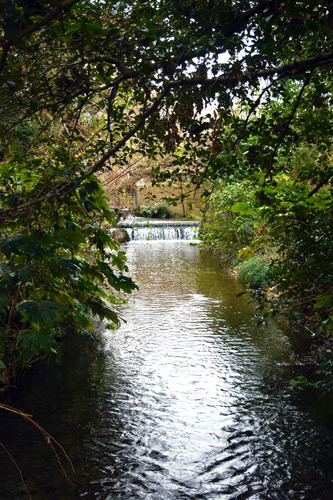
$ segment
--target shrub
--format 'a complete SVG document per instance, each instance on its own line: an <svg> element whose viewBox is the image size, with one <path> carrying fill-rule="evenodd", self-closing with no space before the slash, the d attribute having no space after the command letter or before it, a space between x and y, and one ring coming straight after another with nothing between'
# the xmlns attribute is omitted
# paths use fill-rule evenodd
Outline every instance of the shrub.
<svg viewBox="0 0 333 500"><path fill-rule="evenodd" d="M206 246L218 250L222 253L230 257L234 256L242 248L250 244L254 239L258 237L258 230L263 226L263 221L259 216L255 209L255 198L254 189L248 181L245 181L227 185L221 184L216 190L209 200L210 204L201 232L201 238Z"/></svg>
<svg viewBox="0 0 333 500"><path fill-rule="evenodd" d="M242 263L239 270L238 279L244 284L248 286L252 289L258 289L265 288L269 284L270 278L270 268L269 264L262 261L258 256L255 256Z"/></svg>
<svg viewBox="0 0 333 500"><path fill-rule="evenodd" d="M144 217L157 218L170 218L171 216L170 209L170 205L166 202L162 200L157 203L151 203L146 206L141 206L140 208L140 212Z"/></svg>

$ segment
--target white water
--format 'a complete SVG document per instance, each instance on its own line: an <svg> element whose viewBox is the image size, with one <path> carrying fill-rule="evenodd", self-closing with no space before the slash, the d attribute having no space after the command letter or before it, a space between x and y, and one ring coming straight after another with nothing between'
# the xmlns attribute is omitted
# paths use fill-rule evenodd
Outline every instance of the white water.
<svg viewBox="0 0 333 500"><path fill-rule="evenodd" d="M118 227L126 231L132 241L147 240L193 240L198 239L199 227L199 222L195 221L167 221L163 220L143 221L135 221L135 219L131 219L130 222L125 221L120 223Z"/></svg>

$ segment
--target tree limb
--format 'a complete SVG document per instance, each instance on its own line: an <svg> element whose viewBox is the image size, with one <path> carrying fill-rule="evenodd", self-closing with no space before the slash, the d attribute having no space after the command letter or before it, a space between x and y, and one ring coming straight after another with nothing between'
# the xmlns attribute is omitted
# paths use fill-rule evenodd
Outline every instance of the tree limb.
<svg viewBox="0 0 333 500"><path fill-rule="evenodd" d="M308 195L308 198L312 197L315 194L325 185L329 182L333 175L333 173L331 173L331 174L320 181L312 190Z"/></svg>
<svg viewBox="0 0 333 500"><path fill-rule="evenodd" d="M68 10L75 4L80 2L82 0L64 0L63 2L58 4L46 15L41 20L30 26L22 30L19 35L18 40L28 36L33 33L37 31L42 27L48 24L52 21L63 11Z"/></svg>

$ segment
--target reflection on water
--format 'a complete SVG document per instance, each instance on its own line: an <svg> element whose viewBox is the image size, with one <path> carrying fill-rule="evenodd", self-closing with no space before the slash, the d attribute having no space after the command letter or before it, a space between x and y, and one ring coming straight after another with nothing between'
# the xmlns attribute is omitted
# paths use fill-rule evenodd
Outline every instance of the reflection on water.
<svg viewBox="0 0 333 500"><path fill-rule="evenodd" d="M290 390L289 380L294 375L286 363L289 353L300 348L286 328L276 322L267 328L258 328L252 317L255 307L246 296L236 298L240 286L220 268L213 256L183 242L132 243L127 247L129 266L140 287L120 313L125 321L118 331L109 331L99 324L100 344L94 347L75 338L68 340L63 367L50 367L31 376L25 383L24 392L14 394L8 402L30 413L64 445L76 467L75 487L69 486L61 476L57 462L37 433L19 420L2 417L0 438L17 458L33 497L43 499L87 498L106 499L308 499L329 500L332 492L333 438L328 419L316 421L316 409L327 414L314 400L306 402ZM2 498L25 498L16 469L0 454Z"/></svg>

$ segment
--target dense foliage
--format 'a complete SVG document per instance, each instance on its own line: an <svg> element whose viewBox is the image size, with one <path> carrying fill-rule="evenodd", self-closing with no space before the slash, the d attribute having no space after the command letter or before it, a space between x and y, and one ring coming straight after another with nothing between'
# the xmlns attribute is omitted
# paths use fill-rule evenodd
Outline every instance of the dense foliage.
<svg viewBox="0 0 333 500"><path fill-rule="evenodd" d="M135 0L129 3L113 0L59 0L0 0L0 211L1 245L0 303L1 313L0 349L2 376L7 382L17 366L24 368L45 352L57 351L57 341L69 328L91 332L90 312L117 321L101 287L95 283L107 281L117 290L130 291L134 285L123 273L126 269L125 258L105 229L104 220L114 221L115 217L103 197L102 188L95 175L119 165L127 166L134 154L156 159L170 155L170 169L154 168L155 181L171 181L180 176L198 187L206 180L214 184L245 183L256 212L255 231L260 218L271 225L285 259L293 263L285 270L278 266L286 297L292 300L299 292L296 275L292 270L301 267L303 277L309 271L309 282L323 272L319 262L329 258L329 189L332 170L330 157L331 141L332 2L312 0L204 0ZM326 282L314 299L321 311L328 309L329 275L326 271ZM241 226L245 236L251 236L252 230L244 219ZM105 251L108 246L112 266L107 265ZM297 157L304 158L296 168Z"/></svg>
<svg viewBox="0 0 333 500"><path fill-rule="evenodd" d="M161 200L160 202L154 203L152 202L147 205L143 206L140 207L140 215L141 213L144 217L151 218L170 218L171 214L170 213L170 205L165 201Z"/></svg>
<svg viewBox="0 0 333 500"><path fill-rule="evenodd" d="M274 286L275 297L273 301L275 306L286 310L290 318L298 322L306 320L313 330L330 334L333 326L332 309L333 288L332 283L333 272L332 247L333 225L331 176L332 172L332 124L330 82L326 83L326 95L322 92L318 110L313 104L315 83L309 83L303 91L303 100L298 106L294 121L289 126L290 142L276 151L274 163L270 162L270 171L256 169L254 173L246 175L246 180L230 179L228 184L222 182L216 187L215 192L210 198L211 208L203 234L204 243L228 255L229 259L238 254L239 259L251 259L240 267L240 278L250 285L261 280L264 288ZM250 171L259 160L261 143L253 156L253 149L258 140L258 134L251 135L252 128L264 117L268 138L272 137L276 126L276 116L282 119L287 104L273 98L269 103L264 103L249 120L247 130L248 138L239 144L238 158L228 152L223 152L225 163L231 164L235 159L242 170ZM289 104L299 97L299 84L287 81L284 85ZM253 270L254 276L260 274L258 256L261 260L262 280L255 279L251 281L249 271ZM311 121L307 113L312 105Z"/></svg>

